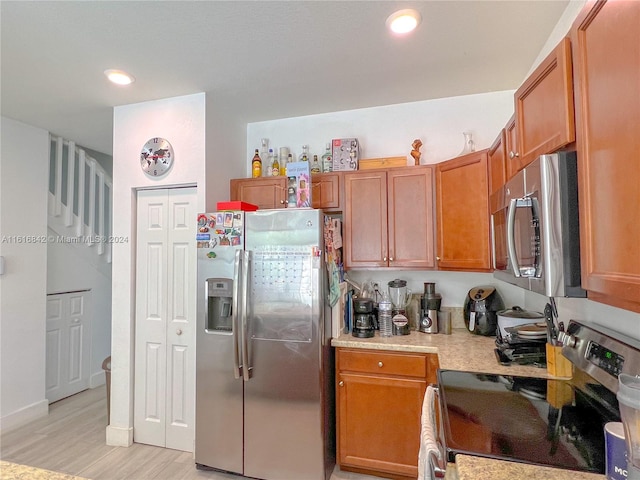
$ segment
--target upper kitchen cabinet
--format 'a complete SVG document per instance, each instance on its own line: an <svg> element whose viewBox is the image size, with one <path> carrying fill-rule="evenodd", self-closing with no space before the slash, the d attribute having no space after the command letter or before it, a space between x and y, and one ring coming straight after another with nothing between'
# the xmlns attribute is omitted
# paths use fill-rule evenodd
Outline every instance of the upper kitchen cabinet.
<svg viewBox="0 0 640 480"><path fill-rule="evenodd" d="M500 134L489 149L488 152L488 168L489 192L490 194L496 191L502 187L506 181L507 147L506 129L502 129Z"/></svg>
<svg viewBox="0 0 640 480"><path fill-rule="evenodd" d="M640 1L611 1L587 4L572 26L571 33L576 89L576 114L581 240L582 285L588 292L588 298L640 313L640 162L640 27Z"/></svg>
<svg viewBox="0 0 640 480"><path fill-rule="evenodd" d="M322 209L328 212L341 212L343 208L342 202L344 197L343 190L343 172L334 172L330 173L314 174L311 177L311 191L312 207Z"/></svg>
<svg viewBox="0 0 640 480"><path fill-rule="evenodd" d="M509 152L510 162L509 171L514 173L527 165L541 155L551 153L575 141L574 107L571 53L571 46L569 38L564 38L559 44L542 62L515 93L515 122L517 141L517 150Z"/></svg>
<svg viewBox="0 0 640 480"><path fill-rule="evenodd" d="M381 170L364 170L344 173L344 190L345 194L344 223L345 250L344 259L346 268L360 268L383 267L431 269L435 267L433 201L433 166L416 166Z"/></svg>
<svg viewBox="0 0 640 480"><path fill-rule="evenodd" d="M287 200L287 177L248 178L230 180L230 200L235 201L244 201L256 205L261 209L285 208Z"/></svg>
<svg viewBox="0 0 640 480"><path fill-rule="evenodd" d="M491 271L490 231L489 226L489 200L487 166L488 158L488 149L462 156L436 165L436 169L438 261L438 268L444 270L481 271Z"/></svg>

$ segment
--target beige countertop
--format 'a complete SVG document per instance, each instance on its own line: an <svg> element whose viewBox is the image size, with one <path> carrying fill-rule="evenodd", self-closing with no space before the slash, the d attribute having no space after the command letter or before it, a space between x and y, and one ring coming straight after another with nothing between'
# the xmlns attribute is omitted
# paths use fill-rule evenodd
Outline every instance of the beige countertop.
<svg viewBox="0 0 640 480"><path fill-rule="evenodd" d="M548 374L546 369L532 366L503 366L498 363L494 354L495 338L474 335L463 328L454 328L451 335L437 334L427 334L412 330L410 334L405 336L379 337L377 331L375 337L363 339L357 338L349 334L342 334L337 338L332 339L332 347L355 348L409 352L434 353L438 354L439 368L446 369L508 375L519 375L546 378L557 378ZM602 480L606 476L597 474L579 472L465 455L456 455L455 472L447 468L447 479L466 480L510 480L517 479L538 480Z"/></svg>
<svg viewBox="0 0 640 480"><path fill-rule="evenodd" d="M437 334L427 334L416 331L404 336L380 337L377 331L373 338L357 338L349 334L342 334L337 338L333 338L331 343L333 347L356 348L411 352L434 353L438 354L440 368L445 369L480 372L495 374L533 376L543 378L558 378L549 376L546 369L532 366L503 366L497 362L494 351L495 345L495 337L488 337L471 334L468 330L461 328L454 328L451 335Z"/></svg>

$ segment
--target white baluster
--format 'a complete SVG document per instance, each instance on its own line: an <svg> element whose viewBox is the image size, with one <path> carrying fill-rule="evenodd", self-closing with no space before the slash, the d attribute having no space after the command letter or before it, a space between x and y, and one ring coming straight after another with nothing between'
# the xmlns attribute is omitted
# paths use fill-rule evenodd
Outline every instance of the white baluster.
<svg viewBox="0 0 640 480"><path fill-rule="evenodd" d="M54 215L57 216L61 215L62 207L61 193L62 185L62 168L63 146L64 141L62 137L56 137L56 144L55 167L56 174L54 192L55 207L54 211Z"/></svg>
<svg viewBox="0 0 640 480"><path fill-rule="evenodd" d="M74 172L75 174L75 142L69 141L68 144L67 167L67 182L66 203L65 226L70 227L73 223L73 202L75 191Z"/></svg>
<svg viewBox="0 0 640 480"><path fill-rule="evenodd" d="M87 242L90 246L93 243L92 238L95 233L96 220L95 215L95 199L96 195L95 182L95 160L90 159L89 164L89 173L90 177L89 190L89 225L88 223L89 231L89 241Z"/></svg>
<svg viewBox="0 0 640 480"><path fill-rule="evenodd" d="M100 170L98 173L98 177L99 181L98 190L99 197L98 198L98 217L96 220L97 230L97 234L100 239L98 243L98 254L101 255L104 253L104 244L105 246L104 237L104 193L104 173Z"/></svg>
<svg viewBox="0 0 640 480"><path fill-rule="evenodd" d="M77 234L79 237L85 234L84 224L85 200L85 175L86 152L82 149L80 149L79 154L79 169L78 196L78 224L76 228Z"/></svg>

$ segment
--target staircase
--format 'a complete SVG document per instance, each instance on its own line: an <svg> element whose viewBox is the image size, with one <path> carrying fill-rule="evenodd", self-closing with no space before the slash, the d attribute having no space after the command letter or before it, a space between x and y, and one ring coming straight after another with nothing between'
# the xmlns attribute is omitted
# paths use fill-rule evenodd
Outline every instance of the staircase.
<svg viewBox="0 0 640 480"><path fill-rule="evenodd" d="M112 187L111 178L95 159L89 156L85 150L76 146L75 142L66 140L61 137L50 135L50 168L48 214L48 242L63 243L77 246L77 254L100 269L110 269L113 242L117 240L112 235Z"/></svg>

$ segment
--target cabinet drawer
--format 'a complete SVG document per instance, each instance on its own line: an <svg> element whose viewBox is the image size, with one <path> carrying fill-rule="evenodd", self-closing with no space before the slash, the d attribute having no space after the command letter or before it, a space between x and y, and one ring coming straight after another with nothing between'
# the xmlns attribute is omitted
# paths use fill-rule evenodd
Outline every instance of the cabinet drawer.
<svg viewBox="0 0 640 480"><path fill-rule="evenodd" d="M359 372L376 374L409 376L423 378L427 378L427 359L425 354L411 354L356 350L346 350L338 349L338 367L339 371Z"/></svg>

